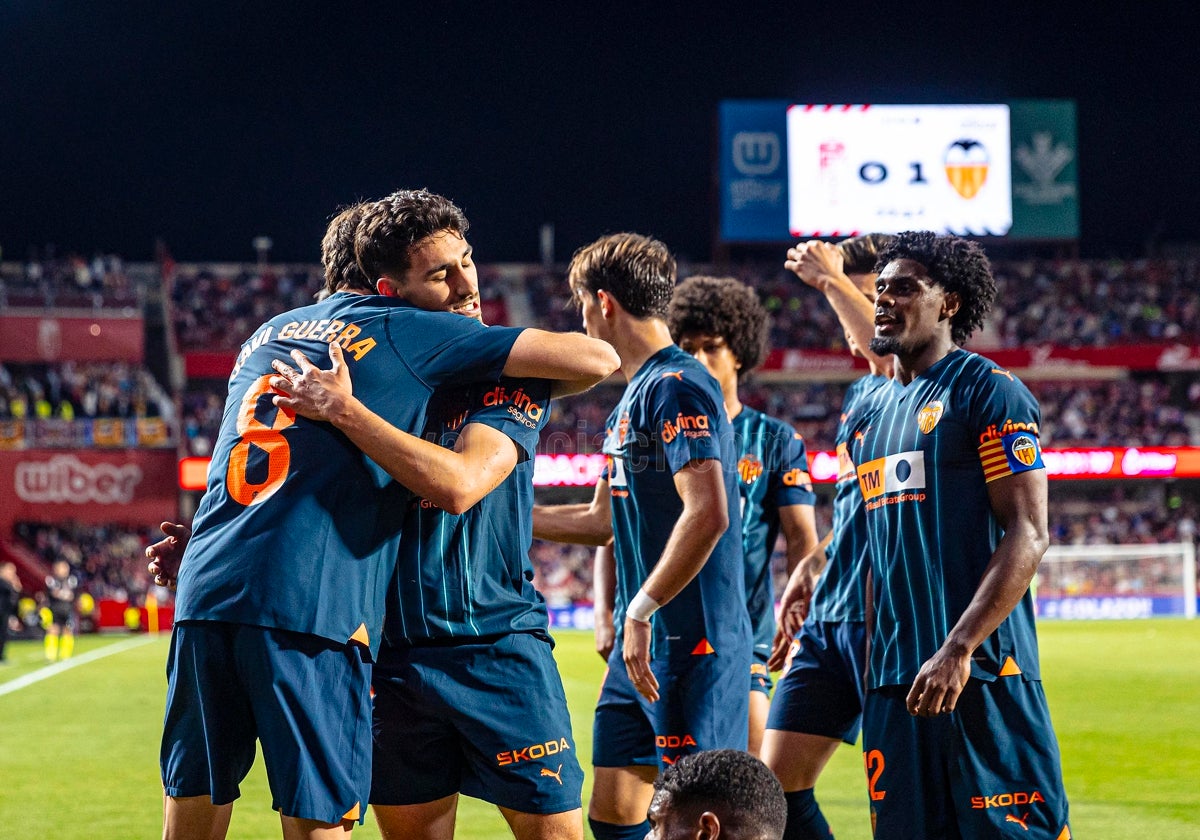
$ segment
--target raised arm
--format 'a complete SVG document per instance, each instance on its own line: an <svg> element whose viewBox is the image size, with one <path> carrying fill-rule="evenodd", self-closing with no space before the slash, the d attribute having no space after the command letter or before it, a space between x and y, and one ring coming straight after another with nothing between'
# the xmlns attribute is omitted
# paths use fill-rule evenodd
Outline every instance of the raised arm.
<svg viewBox="0 0 1200 840"><path fill-rule="evenodd" d="M331 343L329 352L333 365L328 371L318 368L298 349L291 354L299 367L298 371L280 360L273 363L277 375L271 379L272 388L285 392L274 397L275 404L312 419L329 422L341 431L365 454L405 487L447 511L456 514L466 511L502 482L516 465L518 456L516 444L502 432L482 424L467 424L451 450L400 430L385 421L353 396L350 378L337 343Z"/></svg>
<svg viewBox="0 0 1200 840"><path fill-rule="evenodd" d="M978 647L1008 616L1024 596L1049 544L1047 521L1047 482L1045 470L1037 469L996 479L987 485L991 507L1004 532L984 572L973 598L937 652L920 669L907 698L909 713L929 717L952 711L970 674L971 656Z"/></svg>
<svg viewBox="0 0 1200 840"><path fill-rule="evenodd" d="M845 273L842 253L833 245L817 239L788 250L785 267L797 275L805 283L821 292L833 308L844 330L853 340L864 357L882 368L887 361L868 350L871 340L874 336L874 305Z"/></svg>
<svg viewBox="0 0 1200 840"><path fill-rule="evenodd" d="M576 332L558 333L535 329L525 329L517 338L510 351L503 373L510 377L547 379L556 381L551 392L556 397L586 390L614 373L620 365L620 359L611 344Z"/></svg>
<svg viewBox="0 0 1200 840"><path fill-rule="evenodd" d="M674 484L684 506L660 557L627 609L624 627L623 656L632 683L642 695L652 702L658 700L658 684L650 668L651 614L674 598L700 571L729 524L729 518L723 472L718 461L708 459L690 462L674 474Z"/></svg>

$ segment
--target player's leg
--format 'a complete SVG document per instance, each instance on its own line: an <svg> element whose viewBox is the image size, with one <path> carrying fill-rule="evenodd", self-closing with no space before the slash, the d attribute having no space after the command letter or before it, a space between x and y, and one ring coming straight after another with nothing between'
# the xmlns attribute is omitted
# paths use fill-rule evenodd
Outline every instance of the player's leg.
<svg viewBox="0 0 1200 840"><path fill-rule="evenodd" d="M458 797L456 793L430 802L412 805L386 805L372 804L372 811L383 840L452 840L455 831Z"/></svg>
<svg viewBox="0 0 1200 840"><path fill-rule="evenodd" d="M326 823L315 820L281 816L282 831L284 840L349 840L355 823L351 820L343 820L336 823Z"/></svg>
<svg viewBox="0 0 1200 840"><path fill-rule="evenodd" d="M587 811L589 825L596 840L641 840L649 830L646 814L653 795L653 782L659 771L659 759L655 744L655 732L642 700L629 680L620 649L616 648L610 656L593 723L593 788Z"/></svg>
<svg viewBox="0 0 1200 840"><path fill-rule="evenodd" d="M500 811L509 825L516 840L583 840L582 808L557 814L533 814L520 812L500 807Z"/></svg>
<svg viewBox="0 0 1200 840"><path fill-rule="evenodd" d="M797 649L786 673L781 677L772 703L763 745L763 760L781 782L789 806L785 840L806 840L831 837L831 830L815 798L814 786L824 768L841 743L853 744L857 739L861 719L864 630L861 623L808 622L804 625L793 646Z"/></svg>
<svg viewBox="0 0 1200 840"><path fill-rule="evenodd" d="M233 804L214 805L210 796L172 797L164 795L163 840L224 840L228 832Z"/></svg>
<svg viewBox="0 0 1200 840"><path fill-rule="evenodd" d="M769 645L765 651L760 651L756 645L750 673L750 711L747 749L751 754L761 758L762 739L770 709L770 696L773 683L767 664L769 656Z"/></svg>
<svg viewBox="0 0 1200 840"><path fill-rule="evenodd" d="M281 813L288 836L340 837L365 815L371 780L371 667L365 647L353 642L339 642L303 633L247 626L238 629L234 647L238 677L249 696L272 796L272 807Z"/></svg>
<svg viewBox="0 0 1200 840"><path fill-rule="evenodd" d="M72 657L73 653L75 638L75 621L72 616L64 625L59 639L58 660L65 660Z"/></svg>
<svg viewBox="0 0 1200 840"><path fill-rule="evenodd" d="M61 626L52 620L45 625L44 646L44 653L47 661L54 662L58 660L59 654L59 642L61 630Z"/></svg>
<svg viewBox="0 0 1200 840"><path fill-rule="evenodd" d="M160 761L164 794L164 840L214 840L225 837L238 787L255 758L255 731L249 701L236 678L232 642L235 625L213 622L185 622L174 625L167 667L168 687Z"/></svg>

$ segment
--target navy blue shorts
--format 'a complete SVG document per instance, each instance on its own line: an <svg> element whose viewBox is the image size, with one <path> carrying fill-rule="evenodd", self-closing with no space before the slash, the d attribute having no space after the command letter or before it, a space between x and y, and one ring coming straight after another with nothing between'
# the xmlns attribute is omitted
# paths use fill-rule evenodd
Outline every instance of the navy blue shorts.
<svg viewBox="0 0 1200 840"><path fill-rule="evenodd" d="M856 742L860 729L864 696L865 622L810 622L804 624L796 639L798 647L786 672L780 677L765 728L841 739L850 745Z"/></svg>
<svg viewBox="0 0 1200 840"><path fill-rule="evenodd" d="M875 836L903 838L1019 838L1031 840L1069 840L1068 805L1063 787L1059 752L1041 683L1010 675L991 682L970 678L952 713L932 718L911 717L905 706L908 686L890 686L868 691L864 715L863 747Z"/></svg>
<svg viewBox="0 0 1200 840"><path fill-rule="evenodd" d="M459 792L521 813L554 814L581 808L582 775L561 679L548 641L527 633L513 633L491 640L466 644L382 649L375 671L374 731L375 738L374 771L370 800L375 805L411 805L427 803Z"/></svg>
<svg viewBox="0 0 1200 840"><path fill-rule="evenodd" d="M366 649L355 643L340 643L303 633L213 621L176 623L167 666L168 688L160 764L165 794L174 797L210 796L215 805L230 803L240 796L239 786L255 760L255 740L260 741L275 809L287 816L333 824L345 819L363 820L371 780L370 689L371 667Z"/></svg>
<svg viewBox="0 0 1200 840"><path fill-rule="evenodd" d="M610 656L593 723L593 765L600 767L653 766L661 768L672 764L681 756L705 750L728 748L746 750L748 738L749 695L745 688L745 656L697 655L683 661L653 660L651 668L659 684L659 701L651 703L639 695L630 680L618 645Z"/></svg>

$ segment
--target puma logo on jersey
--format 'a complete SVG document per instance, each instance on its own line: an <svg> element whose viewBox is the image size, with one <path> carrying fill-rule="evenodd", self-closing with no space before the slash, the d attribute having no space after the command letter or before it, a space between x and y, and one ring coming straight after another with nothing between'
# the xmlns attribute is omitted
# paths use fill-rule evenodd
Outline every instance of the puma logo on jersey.
<svg viewBox="0 0 1200 840"><path fill-rule="evenodd" d="M1030 812L1026 812L1021 818L1010 814L1005 816L1005 822L1010 822L1015 823L1020 826L1023 830L1028 831L1029 829L1026 821L1027 821Z"/></svg>
<svg viewBox="0 0 1200 840"><path fill-rule="evenodd" d="M993 374L1002 375L1009 379L1009 381L1015 381L1013 375L1009 371L997 368L992 368L990 372Z"/></svg>
<svg viewBox="0 0 1200 840"><path fill-rule="evenodd" d="M561 772L563 766L560 762L557 769L553 771L547 768L542 768L539 775L542 777L551 777L557 780L560 785L562 785Z"/></svg>
<svg viewBox="0 0 1200 840"><path fill-rule="evenodd" d="M672 371L664 372L661 374L661 378L666 378L671 377L675 378L680 381L682 381L682 370L677 371Z"/></svg>

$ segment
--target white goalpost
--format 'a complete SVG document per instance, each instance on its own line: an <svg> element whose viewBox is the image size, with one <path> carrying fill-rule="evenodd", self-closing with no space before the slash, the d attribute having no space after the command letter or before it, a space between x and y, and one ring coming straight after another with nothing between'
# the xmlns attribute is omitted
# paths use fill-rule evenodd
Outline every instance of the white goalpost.
<svg viewBox="0 0 1200 840"><path fill-rule="evenodd" d="M1044 557L1033 586L1039 618L1094 619L1143 618L1163 616L1197 617L1196 550L1193 541L1164 544L1051 546Z"/></svg>

